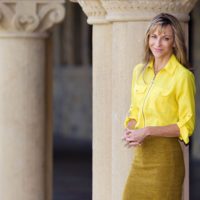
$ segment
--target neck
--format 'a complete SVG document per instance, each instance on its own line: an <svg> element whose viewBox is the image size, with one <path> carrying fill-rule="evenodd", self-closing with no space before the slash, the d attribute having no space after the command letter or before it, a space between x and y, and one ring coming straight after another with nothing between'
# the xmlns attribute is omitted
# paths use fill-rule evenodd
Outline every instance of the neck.
<svg viewBox="0 0 200 200"><path fill-rule="evenodd" d="M171 53L170 55L163 58L155 58L154 61L154 70L156 74L158 71L159 71L166 65L168 61L171 56Z"/></svg>

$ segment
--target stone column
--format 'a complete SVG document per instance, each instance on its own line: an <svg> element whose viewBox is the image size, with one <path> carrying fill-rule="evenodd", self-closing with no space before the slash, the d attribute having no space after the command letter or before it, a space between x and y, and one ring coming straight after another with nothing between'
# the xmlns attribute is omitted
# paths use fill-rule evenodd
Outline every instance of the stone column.
<svg viewBox="0 0 200 200"><path fill-rule="evenodd" d="M49 113L49 92L46 91L48 78L46 74L48 71L46 58L47 54L46 43L46 39L48 35L46 31L64 18L64 9L62 5L65 1L57 0L46 1L36 0L23 1L19 0L2 0L0 3L0 94L0 199L13 200L51 200L51 173L52 157L51 142L49 141L51 137L49 121L50 118Z"/></svg>
<svg viewBox="0 0 200 200"><path fill-rule="evenodd" d="M112 132L112 119L111 96L112 91L111 88L112 80L111 76L112 64L111 60L112 36L112 28L111 23L109 23L104 19L105 11L99 1L93 0L95 1L89 1L81 2L81 5L89 17L88 19L88 23L93 25L93 199L98 200L111 200L111 168L112 160L111 156L112 152L112 142L111 138Z"/></svg>
<svg viewBox="0 0 200 200"><path fill-rule="evenodd" d="M112 180L112 172L111 168L112 162L112 102L112 59L112 26L105 18L106 13L99 0L85 1L81 1L79 2L82 7L88 18L87 22L93 25L92 29L93 39L92 37L93 43L93 95L93 198L91 199L98 200L111 200Z"/></svg>
<svg viewBox="0 0 200 200"><path fill-rule="evenodd" d="M84 11L88 17L88 23L93 24L93 114L93 185L93 200L106 199L121 200L122 193L126 178L128 174L133 155L132 149L126 150L120 140L122 135L124 119L130 104L131 78L132 70L134 65L141 61L141 57L144 35L148 22L157 14L161 12L167 12L176 16L183 24L186 35L188 35L188 27L189 13L197 0L175 1L165 0L161 1L151 0L141 1L131 0L95 0L91 1L83 0L78 0ZM186 177L184 187L184 200L189 200L188 148L183 147L186 167ZM105 26L101 23L106 21L110 31L106 32ZM104 49L109 44L111 48ZM106 35L101 35L103 30Z"/></svg>

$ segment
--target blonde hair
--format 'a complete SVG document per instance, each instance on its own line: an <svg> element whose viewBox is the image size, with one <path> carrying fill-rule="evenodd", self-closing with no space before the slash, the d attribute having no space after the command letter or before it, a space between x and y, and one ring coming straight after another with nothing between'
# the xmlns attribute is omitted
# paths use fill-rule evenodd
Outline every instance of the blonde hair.
<svg viewBox="0 0 200 200"><path fill-rule="evenodd" d="M158 27L160 27L162 32L162 29L169 25L171 26L173 32L174 42L173 53L176 57L177 59L184 67L189 68L189 65L187 59L187 52L185 42L184 34L180 24L177 18L176 18L172 15L166 13L163 13L159 14L153 18L148 27L145 35L144 46L144 51L143 62L144 64L142 69L141 72L144 72L150 60L152 60L154 57L149 47L149 37L151 33L155 31Z"/></svg>

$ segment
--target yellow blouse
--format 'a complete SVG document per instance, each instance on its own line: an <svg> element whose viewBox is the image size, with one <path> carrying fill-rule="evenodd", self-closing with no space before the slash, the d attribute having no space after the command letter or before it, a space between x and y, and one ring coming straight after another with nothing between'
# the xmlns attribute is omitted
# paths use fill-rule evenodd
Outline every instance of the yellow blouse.
<svg viewBox="0 0 200 200"><path fill-rule="evenodd" d="M135 129L142 128L148 126L164 126L172 124L177 124L180 130L180 139L184 141L187 144L189 141L189 136L191 136L193 132L195 123L195 93L196 91L195 86L194 75L187 69L180 64L174 55L172 55L169 60L165 67L160 70L155 76L153 66L153 61L149 62L144 74L140 74L142 64L136 65L133 71L132 85L131 96L131 104L129 114L126 118L125 123L125 128L130 119L135 119L137 123L136 124Z"/></svg>

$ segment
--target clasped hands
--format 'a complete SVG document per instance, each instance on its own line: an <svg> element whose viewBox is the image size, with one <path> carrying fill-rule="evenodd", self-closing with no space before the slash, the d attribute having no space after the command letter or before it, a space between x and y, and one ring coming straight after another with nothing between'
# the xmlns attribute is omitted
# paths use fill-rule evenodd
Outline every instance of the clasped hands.
<svg viewBox="0 0 200 200"><path fill-rule="evenodd" d="M141 145L147 135L146 133L146 129L145 128L139 129L133 129L125 128L124 131L122 139L125 142L125 146L129 148L132 147L136 147Z"/></svg>

